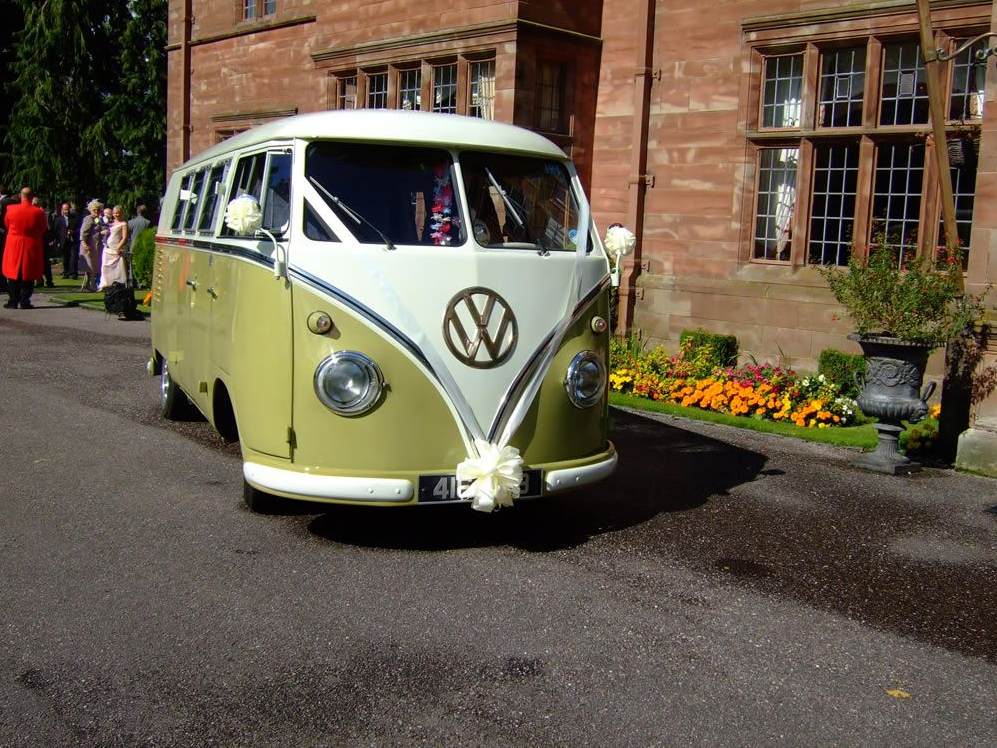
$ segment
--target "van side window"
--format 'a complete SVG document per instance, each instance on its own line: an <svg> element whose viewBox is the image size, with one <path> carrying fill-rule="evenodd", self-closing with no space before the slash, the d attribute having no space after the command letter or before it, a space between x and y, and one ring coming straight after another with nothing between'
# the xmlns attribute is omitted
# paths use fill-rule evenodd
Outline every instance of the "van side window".
<svg viewBox="0 0 997 748"><path fill-rule="evenodd" d="M304 202L304 235L309 239L314 241L329 242L338 242L339 240L335 234L326 224L306 199Z"/></svg>
<svg viewBox="0 0 997 748"><path fill-rule="evenodd" d="M221 193L224 187L224 178L228 162L213 166L211 170L207 183L204 190L203 207L197 228L199 232L210 232L214 226Z"/></svg>
<svg viewBox="0 0 997 748"><path fill-rule="evenodd" d="M191 181L190 192L188 199L188 206L186 211L183 225L184 231L189 231L193 229L198 213L198 208L203 204L203 188L207 169L202 169L194 174Z"/></svg>
<svg viewBox="0 0 997 748"><path fill-rule="evenodd" d="M184 211L188 203L190 192L190 185L192 174L188 174L183 176L176 204L175 203L171 226L172 231L179 231L182 224Z"/></svg>
<svg viewBox="0 0 997 748"><path fill-rule="evenodd" d="M261 200L263 180L266 163L266 152L241 157L237 163L235 175L226 205L234 199L243 195L249 195ZM232 236L236 233L225 225L223 235Z"/></svg>
<svg viewBox="0 0 997 748"><path fill-rule="evenodd" d="M288 227L290 215L290 193L292 158L289 153L280 153L270 152L265 192L262 198L263 226L277 234L284 234Z"/></svg>

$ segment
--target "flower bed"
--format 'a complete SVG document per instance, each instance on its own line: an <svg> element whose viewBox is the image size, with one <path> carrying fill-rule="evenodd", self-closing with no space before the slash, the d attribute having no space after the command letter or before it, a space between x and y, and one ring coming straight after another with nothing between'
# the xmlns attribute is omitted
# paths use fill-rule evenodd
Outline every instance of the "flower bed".
<svg viewBox="0 0 997 748"><path fill-rule="evenodd" d="M614 392L734 415L792 423L803 428L825 428L850 425L855 421L857 409L854 401L841 395L839 386L822 375L801 377L793 370L766 364L724 368L712 367L709 348L684 346L679 353L669 357L660 347L644 352L633 340L628 343L614 341L611 350L609 385Z"/></svg>

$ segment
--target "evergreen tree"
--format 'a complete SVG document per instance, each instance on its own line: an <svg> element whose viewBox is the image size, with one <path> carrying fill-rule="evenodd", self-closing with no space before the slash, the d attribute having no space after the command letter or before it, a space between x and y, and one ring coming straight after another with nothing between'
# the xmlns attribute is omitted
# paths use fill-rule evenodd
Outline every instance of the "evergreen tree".
<svg viewBox="0 0 997 748"><path fill-rule="evenodd" d="M5 183L10 169L9 154L3 146L11 113L13 109L14 97L13 88L10 84L14 63L16 59L15 40L20 34L23 26L23 18L19 7L4 7L4 23L0 25L0 177L0 181ZM5 184L8 190L12 189L11 185Z"/></svg>
<svg viewBox="0 0 997 748"><path fill-rule="evenodd" d="M158 206L158 200L165 188L167 64L166 56L168 0L131 0L126 20L118 35L118 90L113 94L104 121L111 128L110 139L119 144L121 149L116 163L108 170L110 199L123 205L129 214L137 204L146 203L153 213Z"/></svg>
<svg viewBox="0 0 997 748"><path fill-rule="evenodd" d="M58 199L72 195L80 199L106 195L109 177L120 149L111 126L102 120L118 86L117 59L121 47L112 27L126 17L126 0L15 0L24 14L24 27L16 42L15 77L11 85L15 98L6 138L11 160L11 181L18 185L31 185L38 193Z"/></svg>

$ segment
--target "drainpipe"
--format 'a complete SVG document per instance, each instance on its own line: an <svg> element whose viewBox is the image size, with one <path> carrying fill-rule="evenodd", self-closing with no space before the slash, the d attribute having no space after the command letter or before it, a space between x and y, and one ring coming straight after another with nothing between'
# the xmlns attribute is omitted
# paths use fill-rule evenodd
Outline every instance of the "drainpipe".
<svg viewBox="0 0 997 748"><path fill-rule="evenodd" d="M619 291L619 302L616 334L622 336L628 334L633 325L635 302L643 297L643 290L635 285L642 269L648 269L642 258L645 198L647 187L653 186L653 175L647 174L647 149L651 86L654 78L660 78L660 72L652 72L656 0L641 0L643 7L638 15L639 28L634 91L634 106L630 177L628 181L628 201L625 225L632 230L636 238L635 251L625 260Z"/></svg>
<svg viewBox="0 0 997 748"><path fill-rule="evenodd" d="M183 8L181 49L182 65L181 79L182 83L181 126L181 164L185 162L190 158L191 122L191 43L193 17L192 8L193 0L184 0Z"/></svg>

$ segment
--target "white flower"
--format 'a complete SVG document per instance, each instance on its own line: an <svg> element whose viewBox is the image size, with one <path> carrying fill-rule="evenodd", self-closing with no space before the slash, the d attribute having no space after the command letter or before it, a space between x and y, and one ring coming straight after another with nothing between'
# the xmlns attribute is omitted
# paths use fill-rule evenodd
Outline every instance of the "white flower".
<svg viewBox="0 0 997 748"><path fill-rule="evenodd" d="M225 217L225 225L238 235L253 235L262 225L262 215L259 203L252 195L241 195L230 202L226 208Z"/></svg>
<svg viewBox="0 0 997 748"><path fill-rule="evenodd" d="M514 499L519 497L523 473L522 469L523 461L517 449L508 446L500 448L496 445L480 439L475 439L475 447L479 456L467 458L457 466L456 475L459 483L463 484L470 481L469 485L461 485L458 491L459 498L472 498L472 509L488 512L493 511L496 507L511 506Z"/></svg>
<svg viewBox="0 0 997 748"><path fill-rule="evenodd" d="M603 242L608 253L618 260L621 257L630 254L634 250L636 243L636 238L634 234L623 226L612 226L607 231Z"/></svg>
<svg viewBox="0 0 997 748"><path fill-rule="evenodd" d="M826 380L825 375L821 374L818 377L818 381L822 383L824 383Z"/></svg>

